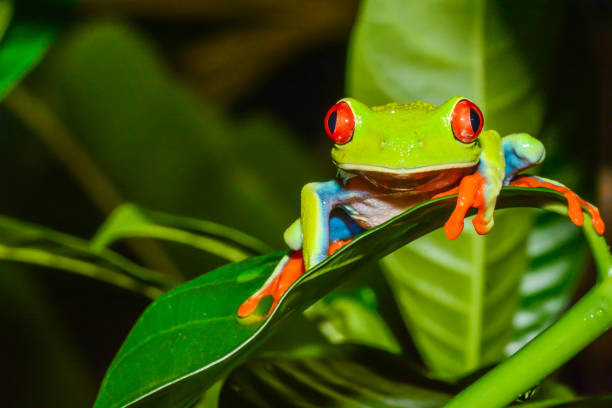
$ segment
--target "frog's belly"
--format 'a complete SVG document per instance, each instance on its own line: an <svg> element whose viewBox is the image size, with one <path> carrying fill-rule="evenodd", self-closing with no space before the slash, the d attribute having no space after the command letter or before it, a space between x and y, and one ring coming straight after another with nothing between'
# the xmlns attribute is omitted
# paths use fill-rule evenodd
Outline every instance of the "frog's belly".
<svg viewBox="0 0 612 408"><path fill-rule="evenodd" d="M430 199L436 194L450 189L458 185L463 177L476 171L476 166L472 167L447 169L435 171L417 172L403 175L371 172L360 172L358 176L348 179L345 185L345 189L357 192L348 202L340 203L346 212L365 229L370 229L383 223L416 205Z"/></svg>
<svg viewBox="0 0 612 408"><path fill-rule="evenodd" d="M370 229L383 223L425 200L419 196L409 195L393 196L376 196L353 202L349 204L342 205L342 207L363 229Z"/></svg>
<svg viewBox="0 0 612 408"><path fill-rule="evenodd" d="M418 194L426 192L437 191L457 185L464 176L471 174L476 170L477 165L465 167L453 168L438 170L428 171L405 173L406 174L398 173L367 171L359 171L356 173L375 186L390 191L396 191L411 192L414 194Z"/></svg>

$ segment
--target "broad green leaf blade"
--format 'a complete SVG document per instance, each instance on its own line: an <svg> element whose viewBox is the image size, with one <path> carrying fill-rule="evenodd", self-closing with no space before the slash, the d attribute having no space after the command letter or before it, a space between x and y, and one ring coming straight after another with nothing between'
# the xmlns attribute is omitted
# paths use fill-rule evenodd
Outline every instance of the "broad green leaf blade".
<svg viewBox="0 0 612 408"><path fill-rule="evenodd" d="M356 25L349 55L348 94L370 104L423 100L437 104L457 94L471 98L483 109L486 128L498 130L502 135L514 132L528 132L537 135L542 125L544 109L540 80L542 72L548 64L563 8L556 4L542 7L527 17L519 3L510 7L499 2L480 0L446 0L435 2L384 0L364 2ZM512 319L518 304L518 283L527 266L525 243L532 217L524 212L496 213L496 229L485 237L478 236L470 224L456 245L449 245L443 233L434 233L386 258L383 264L404 316L423 358L433 370L446 377L458 376L503 357L507 342L511 339ZM512 29L517 23L523 28L520 33Z"/></svg>
<svg viewBox="0 0 612 408"><path fill-rule="evenodd" d="M137 265L111 250L95 251L91 249L88 241L4 216L0 216L0 259L17 262L33 264L46 267L65 270L78 274L103 281L123 288L141 293L151 298L156 298L163 293L163 290L176 285L176 282L172 281L165 276Z"/></svg>
<svg viewBox="0 0 612 408"><path fill-rule="evenodd" d="M316 323L320 331L331 342L335 344L342 343L349 343L362 344L396 353L401 352L401 348L378 309L377 296L373 289L367 286L362 286L350 291L328 295L313 305L305 311L305 315Z"/></svg>
<svg viewBox="0 0 612 408"><path fill-rule="evenodd" d="M99 408L133 406L180 407L195 402L202 392L226 374L250 353L286 319L292 314L305 309L342 281L351 277L355 269L366 262L376 260L442 225L455 206L454 196L426 202L413 208L384 224L358 236L350 243L299 278L279 302L278 306L263 323L245 326L238 321L236 314L239 305L261 286L283 254L277 253L228 265L203 275L169 292L150 305L137 322L119 351L109 369L100 390L95 406ZM505 188L500 197L498 208L532 205L537 206L565 202L564 196L549 190L535 189Z"/></svg>
<svg viewBox="0 0 612 408"><path fill-rule="evenodd" d="M538 224L527 240L527 251L529 259L528 269L520 283L520 293L519 308L513 319L513 327L512 340L506 347L506 354L510 355L515 352L556 320L563 310L568 306L584 264L587 254L584 242L579 231L561 220L552 213L538 214Z"/></svg>
<svg viewBox="0 0 612 408"><path fill-rule="evenodd" d="M408 324L416 344L429 367L433 367L438 375L448 378L496 361L503 355L505 346L510 340L512 320L517 308L519 283L525 268L525 236L531 225L528 210L514 210L518 215L523 214L525 222L517 224L516 213L504 218L500 212L496 212L496 224L485 243L498 243L490 247L480 244L473 235L465 235L454 241L449 241L441 230L420 239L383 259L382 263Z"/></svg>
<svg viewBox="0 0 612 408"><path fill-rule="evenodd" d="M192 246L201 250L209 252L233 262L242 260L254 255L269 252L269 248L260 241L238 230L211 222L192 218L176 216L150 210L131 204L124 204L113 211L92 240L92 248L96 250L102 250L118 240L128 238L153 238L170 241Z"/></svg>
<svg viewBox="0 0 612 408"><path fill-rule="evenodd" d="M321 346L305 348L289 353L262 354L236 368L226 380L220 395L220 406L287 407L364 407L441 407L455 394L477 377L471 376L458 382L444 382L434 380L428 377L408 359L372 348L352 345L337 346ZM591 404L608 401L607 397L581 398L575 396L566 386L548 379L536 388L527 403L518 401L511 406L530 407L555 407L575 404L581 401L586 408Z"/></svg>
<svg viewBox="0 0 612 408"><path fill-rule="evenodd" d="M373 407L441 407L456 391L456 386L427 378L411 361L402 357L364 346L345 345L305 349L302 353L288 355L278 354L256 358L235 369L225 383L220 396L220 406L237 407Z"/></svg>
<svg viewBox="0 0 612 408"><path fill-rule="evenodd" d="M23 13L16 13L0 43L0 101L20 81L22 77L38 63L46 50L55 38L59 28L59 20L52 17L47 18Z"/></svg>

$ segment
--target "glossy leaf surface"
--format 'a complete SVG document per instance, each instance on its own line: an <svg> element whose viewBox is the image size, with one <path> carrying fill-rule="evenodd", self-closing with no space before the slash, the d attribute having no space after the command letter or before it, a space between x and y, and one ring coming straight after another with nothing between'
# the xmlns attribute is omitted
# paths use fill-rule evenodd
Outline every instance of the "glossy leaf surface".
<svg viewBox="0 0 612 408"><path fill-rule="evenodd" d="M364 263L375 260L441 226L454 207L454 197L425 202L382 225L358 236L350 243L299 278L281 300L279 305L263 323L248 325L241 324L236 317L238 306L264 282L282 255L278 253L228 265L203 275L167 293L151 305L139 319L110 366L96 402L96 407L149 406L185 406L196 401L200 394L240 362L282 322L295 312L303 310L351 275L355 268ZM564 198L550 190L506 188L500 197L499 208L529 205L541 206L555 202L564 203Z"/></svg>

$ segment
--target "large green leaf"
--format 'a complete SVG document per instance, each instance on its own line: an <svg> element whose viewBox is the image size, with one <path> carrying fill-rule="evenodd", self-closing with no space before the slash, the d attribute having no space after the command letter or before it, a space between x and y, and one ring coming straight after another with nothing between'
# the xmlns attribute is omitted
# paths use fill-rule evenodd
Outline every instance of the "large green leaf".
<svg viewBox="0 0 612 408"><path fill-rule="evenodd" d="M150 305L137 322L110 366L96 402L96 407L149 406L184 406L195 401L203 391L232 369L262 342L283 321L293 314L306 308L343 280L349 278L357 266L381 257L441 226L454 207L455 200L451 197L423 203L382 225L358 236L350 243L299 278L281 300L279 305L262 324L242 325L236 317L237 307L264 282L282 255L278 253L231 264L205 274L169 292ZM549 190L535 189L505 188L500 197L499 208L527 205L538 206L566 201L563 196ZM266 310L259 309L258 313L265 314Z"/></svg>
<svg viewBox="0 0 612 408"><path fill-rule="evenodd" d="M525 267L525 235L531 224L529 215L525 216L526 222L517 223L516 214L505 217L496 215L496 224L484 243L472 235L451 242L439 231L418 240L384 259L383 264L410 329L426 363L447 378L498 360L503 354L505 346L510 339L510 329L517 306L519 282ZM517 214L524 214L525 210L519 210Z"/></svg>
<svg viewBox="0 0 612 408"><path fill-rule="evenodd" d="M348 73L348 93L370 104L423 100L438 104L455 95L470 97L484 110L486 127L498 130L501 134L522 131L538 135L543 119L543 90L538 81L550 58L551 47L563 8L556 3L523 13L526 3L507 5L495 1L475 0L426 2L418 1L384 0L363 3L352 40ZM385 258L383 264L406 321L425 360L439 375L450 377L457 376L503 357L506 345L511 337L513 316L519 303L518 284L527 264L525 243L532 218L530 212L496 213L496 229L485 237L478 236L470 225L457 242L450 245L442 232L431 234ZM540 59L533 65L535 55ZM519 24L522 30L514 30Z"/></svg>
<svg viewBox="0 0 612 408"><path fill-rule="evenodd" d="M344 345L334 347L326 346L308 347L290 353L262 354L239 366L226 380L222 389L219 402L220 406L274 407L404 407L408 408L441 407L457 392L476 379L482 372L456 382L436 381L426 376L420 368L406 358L364 346ZM560 407L564 406L603 407L603 403L611 401L609 396L585 398L576 397L568 388L552 380L547 380L520 397L512 406L530 407Z"/></svg>
<svg viewBox="0 0 612 408"><path fill-rule="evenodd" d="M454 384L445 383L427 378L415 364L406 358L364 346L344 345L342 346L308 348L299 353L268 355L260 356L234 370L227 380L221 392L219 406L280 407L440 407L458 390Z"/></svg>
<svg viewBox="0 0 612 408"><path fill-rule="evenodd" d="M507 354L512 354L556 320L560 314L568 305L581 272L587 255L586 247L580 233L570 225L562 222L551 213L538 214L538 224L527 240L527 251L529 258L528 270L520 283L520 295L519 308L513 319L513 327L512 340L506 347Z"/></svg>
<svg viewBox="0 0 612 408"><path fill-rule="evenodd" d="M405 336L394 336L393 325L389 320L395 320L393 315L398 313L397 306L388 304L392 295L389 290L384 290L380 284L385 284L379 270L368 268L355 274L363 276L367 273L372 283L368 284L364 283L360 276L356 276L314 304L304 312L305 316L317 324L321 332L331 343L338 344L346 343L363 344L396 353L402 352L402 348L398 341ZM353 280L357 281L355 286ZM390 305L393 309L389 310ZM374 274L379 276L370 276Z"/></svg>

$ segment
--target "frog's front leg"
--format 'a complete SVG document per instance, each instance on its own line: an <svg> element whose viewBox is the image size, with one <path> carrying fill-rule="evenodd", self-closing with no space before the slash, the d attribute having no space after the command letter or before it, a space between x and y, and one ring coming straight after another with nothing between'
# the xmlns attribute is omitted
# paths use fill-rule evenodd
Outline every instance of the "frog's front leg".
<svg viewBox="0 0 612 408"><path fill-rule="evenodd" d="M307 184L302 190L302 213L301 218L292 223L284 234L284 240L292 251L281 259L268 279L261 288L242 303L238 310L238 317L243 318L251 316L262 299L267 296L272 296L272 303L264 317L272 311L282 296L289 288L306 270L320 262L332 253L348 242L363 229L342 210L332 214L332 210L338 205L361 193L344 190L336 181Z"/></svg>
<svg viewBox="0 0 612 408"><path fill-rule="evenodd" d="M481 145L481 154L478 169L474 174L463 177L458 187L449 191L437 195L433 198L458 193L457 203L455 209L445 224L445 233L449 239L456 239L462 232L467 211L472 207L477 208L478 212L472 222L478 234L486 234L493 226L493 216L497 198L501 189L506 173L506 169L501 138L497 132L489 130L482 133L478 140Z"/></svg>
<svg viewBox="0 0 612 408"><path fill-rule="evenodd" d="M334 181L311 183L304 186L301 195L301 226L303 239L302 246L305 270L307 270L324 260L328 255L330 236L329 220L331 211L338 205L346 200L348 193L342 188L338 182Z"/></svg>
<svg viewBox="0 0 612 408"><path fill-rule="evenodd" d="M605 225L596 207L582 199L574 192L562 184L555 181L536 176L522 176L516 177L519 172L527 168L540 163L545 159L545 149L541 142L527 134L522 133L507 136L503 138L503 143L506 165L506 176L504 180L504 185L509 185L523 187L536 187L552 189L561 193L566 197L568 205L568 214L570 218L576 225L581 226L584 221L582 206L588 211L592 218L592 223L595 229L599 234L603 234Z"/></svg>
<svg viewBox="0 0 612 408"><path fill-rule="evenodd" d="M506 170L504 180L504 185L508 185L520 171L541 163L545 157L545 149L543 145L540 141L526 133L518 133L505 136L502 140Z"/></svg>

